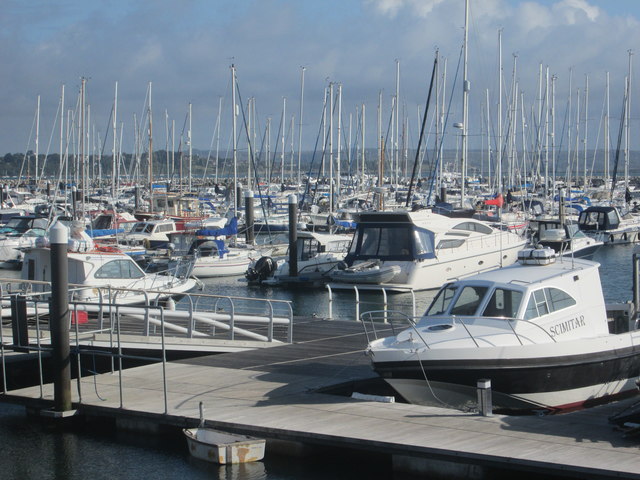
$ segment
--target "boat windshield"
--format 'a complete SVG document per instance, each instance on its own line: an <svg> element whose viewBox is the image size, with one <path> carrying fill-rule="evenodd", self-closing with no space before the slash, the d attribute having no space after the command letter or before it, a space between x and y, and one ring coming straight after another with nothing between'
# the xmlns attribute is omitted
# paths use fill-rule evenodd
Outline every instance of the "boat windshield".
<svg viewBox="0 0 640 480"><path fill-rule="evenodd" d="M450 285L445 285L438 293L427 310L426 315L442 315L447 311L450 304L458 288Z"/></svg>
<svg viewBox="0 0 640 480"><path fill-rule="evenodd" d="M153 229L153 224L151 224L144 222L140 222L136 224L135 224L133 228L131 229L131 233L151 233Z"/></svg>
<svg viewBox="0 0 640 480"><path fill-rule="evenodd" d="M482 286L463 286L461 291L450 310L450 315L471 316L475 315L478 308L488 290L488 287Z"/></svg>
<svg viewBox="0 0 640 480"><path fill-rule="evenodd" d="M522 291L500 288L496 288L491 295L489 300L482 313L482 316L489 317L493 317L516 318L523 296Z"/></svg>
<svg viewBox="0 0 640 480"><path fill-rule="evenodd" d="M356 259L407 260L411 260L416 257L423 258L433 258L434 252L433 234L426 230L414 228L410 225L394 224L380 226L380 225L360 225L349 251L349 256Z"/></svg>

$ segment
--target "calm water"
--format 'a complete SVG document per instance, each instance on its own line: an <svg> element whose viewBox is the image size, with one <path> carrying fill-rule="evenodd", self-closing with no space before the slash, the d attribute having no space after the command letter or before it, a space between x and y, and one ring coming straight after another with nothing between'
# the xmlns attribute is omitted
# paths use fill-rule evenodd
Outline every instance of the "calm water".
<svg viewBox="0 0 640 480"><path fill-rule="evenodd" d="M197 479L279 480L297 479L314 480L318 479L393 478L388 465L374 462L371 458L338 458L321 455L305 459L267 455L264 461L242 466L220 467L191 459L182 436L153 437L122 433L92 425L79 425L61 430L38 419L27 417L22 407L0 404L0 479L20 480L123 479L155 478L188 480ZM317 314L322 317L328 316L329 293L325 290L309 291L293 291L269 288L248 288L236 279L227 279L223 281L207 281L206 291L215 294L279 298L293 301L295 315ZM593 259L602 264L601 275L606 300L613 302L631 300L632 245L601 248ZM339 319L353 319L355 314L354 294L334 292L333 317ZM396 295L389 298L389 307L411 311L411 295ZM432 291L416 294L417 312L422 313L433 296ZM362 306L363 311L382 307L381 294L364 296L368 303Z"/></svg>

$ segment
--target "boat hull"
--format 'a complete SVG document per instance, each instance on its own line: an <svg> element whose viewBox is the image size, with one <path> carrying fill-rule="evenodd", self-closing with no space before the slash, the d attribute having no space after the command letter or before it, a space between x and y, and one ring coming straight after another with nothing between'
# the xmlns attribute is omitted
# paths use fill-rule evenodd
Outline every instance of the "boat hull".
<svg viewBox="0 0 640 480"><path fill-rule="evenodd" d="M183 429L191 456L206 461L221 464L232 464L253 462L258 461L264 458L265 447L266 441L262 439L241 435L236 435L207 428Z"/></svg>
<svg viewBox="0 0 640 480"><path fill-rule="evenodd" d="M442 391L454 391L460 386L469 388L468 393L475 398L475 387L479 379L490 379L492 389L498 396L494 404L497 409L516 410L536 409L543 408L555 411L567 411L605 402L617 395L637 392L636 380L640 375L640 348L631 346L624 348L598 352L591 351L567 356L534 356L514 358L487 355L474 359L405 361L399 362L374 362L374 369L401 395L410 403L433 405L434 397L426 383L436 382Z"/></svg>

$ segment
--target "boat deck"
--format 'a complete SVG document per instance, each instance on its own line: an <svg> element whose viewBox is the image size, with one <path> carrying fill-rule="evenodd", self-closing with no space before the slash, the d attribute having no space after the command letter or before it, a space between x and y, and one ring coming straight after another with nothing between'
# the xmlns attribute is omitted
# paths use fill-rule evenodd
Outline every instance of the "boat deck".
<svg viewBox="0 0 640 480"><path fill-rule="evenodd" d="M388 454L398 461L426 462L443 461L472 465L487 469L501 469L586 478L640 478L640 443L637 438L627 438L607 422L608 417L622 409L628 401L557 416L484 416L441 408L358 400L333 394L319 393L318 388L375 377L363 352L366 341L361 325L354 322L296 319L294 343L255 350L234 352L170 362L166 366L167 399L165 403L161 363L122 371L122 398L120 392L118 373L85 377L81 383L82 403L77 406L79 414L108 417L151 425L196 426L199 416L199 402L204 402L207 425L232 431L267 438L267 456L275 440L299 442L306 446L318 445ZM9 392L3 400L35 407L50 406L53 398L53 385L45 385L42 403L39 386ZM79 399L74 380L72 391L74 403Z"/></svg>

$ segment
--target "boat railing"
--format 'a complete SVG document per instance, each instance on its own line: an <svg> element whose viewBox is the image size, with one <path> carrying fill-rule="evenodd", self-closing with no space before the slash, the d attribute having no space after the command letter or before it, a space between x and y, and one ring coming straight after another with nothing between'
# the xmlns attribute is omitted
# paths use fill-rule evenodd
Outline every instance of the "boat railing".
<svg viewBox="0 0 640 480"><path fill-rule="evenodd" d="M368 342L378 339L381 335L388 336L389 326L391 329L392 335L396 335L402 330L408 327L414 327L416 322L419 318L414 316L410 316L403 312L396 310L385 310L376 310L364 312L360 317L361 322Z"/></svg>
<svg viewBox="0 0 640 480"><path fill-rule="evenodd" d="M525 325L531 327L536 331L542 332L543 338L548 339L555 343L557 341L552 334L543 327L534 322L522 319L508 317L456 316L447 316L443 317L432 317L434 321L433 328L445 329L447 325L460 325L465 331L468 337L478 349L487 344L487 339L482 337L487 335L486 331L473 333L473 329L487 329L489 322L494 322L498 326L502 327L507 326L509 335L513 335L521 346L527 344L533 344L537 343L531 336L523 331L516 331L516 325ZM400 311L379 310L362 313L361 320L368 341L378 339L381 331L388 337L388 326L392 327L392 335L397 335L399 329L412 328L427 349L432 348L416 326L420 318L412 317ZM495 331L490 334L495 336Z"/></svg>

